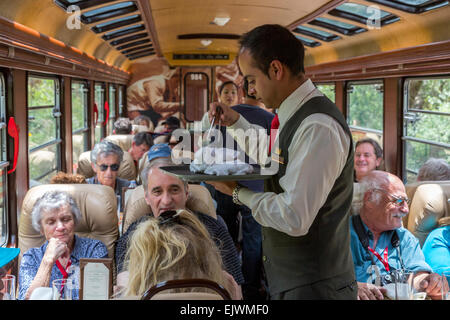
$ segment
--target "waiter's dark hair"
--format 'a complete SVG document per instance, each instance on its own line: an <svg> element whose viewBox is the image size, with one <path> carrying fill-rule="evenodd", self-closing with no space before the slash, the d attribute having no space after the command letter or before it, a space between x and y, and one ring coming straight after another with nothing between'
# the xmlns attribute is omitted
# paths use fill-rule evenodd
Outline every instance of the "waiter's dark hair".
<svg viewBox="0 0 450 320"><path fill-rule="evenodd" d="M248 49L255 63L255 66L268 76L268 72L270 64L273 60L278 60L282 63L287 66L293 75L298 75L304 72L304 47L301 41L294 36L290 31L281 25L271 24L267 24L255 28L243 35L239 41L241 50Z"/></svg>

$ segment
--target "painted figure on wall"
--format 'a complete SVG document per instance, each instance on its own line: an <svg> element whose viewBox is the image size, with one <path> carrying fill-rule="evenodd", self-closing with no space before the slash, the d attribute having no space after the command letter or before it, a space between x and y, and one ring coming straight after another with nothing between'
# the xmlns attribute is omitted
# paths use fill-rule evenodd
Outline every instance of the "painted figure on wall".
<svg viewBox="0 0 450 320"><path fill-rule="evenodd" d="M133 65L132 76L127 92L127 104L128 116L131 120L140 115L146 115L151 119L155 127L163 120L171 116L175 116L180 118L180 111L182 106L180 102L180 72L179 68L171 68L164 58L155 57L151 57Z"/></svg>

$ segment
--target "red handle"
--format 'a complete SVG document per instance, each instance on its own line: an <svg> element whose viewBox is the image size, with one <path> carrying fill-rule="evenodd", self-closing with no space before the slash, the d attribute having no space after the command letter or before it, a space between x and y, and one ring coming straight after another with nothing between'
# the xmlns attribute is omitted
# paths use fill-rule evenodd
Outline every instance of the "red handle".
<svg viewBox="0 0 450 320"><path fill-rule="evenodd" d="M8 122L8 133L14 140L14 157L12 170L11 168L8 172L8 174L9 174L15 171L17 163L19 150L19 128L16 124L14 118L15 117L10 117L10 118Z"/></svg>
<svg viewBox="0 0 450 320"><path fill-rule="evenodd" d="M103 126L106 126L107 122L108 122L110 110L108 101L105 101L104 107L106 111L106 115L105 119L103 123Z"/></svg>
<svg viewBox="0 0 450 320"><path fill-rule="evenodd" d="M93 112L96 116L95 117L94 127L96 127L98 120L98 108L96 103L95 102L93 108Z"/></svg>

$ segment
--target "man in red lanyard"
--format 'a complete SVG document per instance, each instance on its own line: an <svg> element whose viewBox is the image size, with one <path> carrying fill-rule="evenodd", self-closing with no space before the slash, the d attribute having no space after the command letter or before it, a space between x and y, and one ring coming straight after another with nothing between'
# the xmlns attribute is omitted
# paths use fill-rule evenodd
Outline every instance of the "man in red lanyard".
<svg viewBox="0 0 450 320"><path fill-rule="evenodd" d="M359 213L350 219L351 239L351 247L358 287L358 299L383 299L386 292L384 286L392 281L391 277L394 270L405 270L419 274L421 278L416 282L419 290L424 292L433 299L440 299L442 283L438 274L434 273L430 266L426 263L417 238L409 231L402 227L402 219L409 211L409 199L407 199L405 187L399 178L387 172L379 171L372 171L360 181L361 185L362 203Z"/></svg>

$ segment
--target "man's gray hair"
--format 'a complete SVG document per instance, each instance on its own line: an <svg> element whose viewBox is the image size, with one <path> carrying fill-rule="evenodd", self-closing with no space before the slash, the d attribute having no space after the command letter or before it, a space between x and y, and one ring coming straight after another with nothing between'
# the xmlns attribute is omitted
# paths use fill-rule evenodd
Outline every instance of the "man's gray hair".
<svg viewBox="0 0 450 320"><path fill-rule="evenodd" d="M66 205L69 205L74 221L75 226L80 222L82 217L79 209L75 201L68 193L60 191L48 191L41 196L35 203L31 212L32 224L33 227L36 231L41 232L42 228L41 222L43 214L60 208Z"/></svg>
<svg viewBox="0 0 450 320"><path fill-rule="evenodd" d="M114 122L114 126L115 134L131 134L132 130L132 124L130 120L128 118L120 117Z"/></svg>
<svg viewBox="0 0 450 320"><path fill-rule="evenodd" d="M141 176L142 182L144 189L146 195L148 191L148 183L150 171L155 168L159 168L165 166L171 166L175 165L170 158L162 157L164 158L158 158L153 160L146 166L142 172ZM188 185L188 181L182 181L186 190Z"/></svg>
<svg viewBox="0 0 450 320"><path fill-rule="evenodd" d="M435 181L450 180L450 166L447 161L443 159L433 158L429 158L422 166L419 170L417 178L418 181Z"/></svg>
<svg viewBox="0 0 450 320"><path fill-rule="evenodd" d="M123 151L118 145L106 140L104 140L96 144L91 152L91 161L95 166L97 163L97 159L101 156L105 157L113 154L118 156L119 164L122 162L124 153Z"/></svg>
<svg viewBox="0 0 450 320"><path fill-rule="evenodd" d="M375 189L381 189L386 190L387 185L391 182L393 182L393 176L387 175L382 177L378 175L374 176L373 172L372 172L362 178L359 183L358 193L353 196L357 199L360 199L360 202L352 204L356 211L360 211L364 203L364 196L367 191ZM372 194L370 199L377 204L379 204L381 200L381 194L378 192Z"/></svg>

